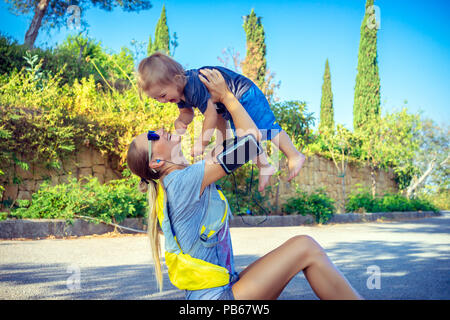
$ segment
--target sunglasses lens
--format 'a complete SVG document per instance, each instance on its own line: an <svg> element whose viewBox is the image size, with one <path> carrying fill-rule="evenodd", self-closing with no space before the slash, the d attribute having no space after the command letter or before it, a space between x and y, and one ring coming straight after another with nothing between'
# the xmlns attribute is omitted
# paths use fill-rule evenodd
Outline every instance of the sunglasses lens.
<svg viewBox="0 0 450 320"><path fill-rule="evenodd" d="M154 132L156 131L149 130L147 136L148 140L155 141L155 140L159 140L160 138L160 136L156 133Z"/></svg>

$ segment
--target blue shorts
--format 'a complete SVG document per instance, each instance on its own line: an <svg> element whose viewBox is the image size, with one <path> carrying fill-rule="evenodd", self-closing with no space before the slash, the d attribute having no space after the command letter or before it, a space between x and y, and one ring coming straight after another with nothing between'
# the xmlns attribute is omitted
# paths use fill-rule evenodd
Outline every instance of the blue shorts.
<svg viewBox="0 0 450 320"><path fill-rule="evenodd" d="M282 131L281 127L276 120L276 119L264 94L262 92L256 85L253 85L243 95L239 100L240 102L261 132L262 136L262 140L272 140L278 133ZM236 128L230 116L231 129L232 128L235 133ZM226 117L223 118L227 119Z"/></svg>
<svg viewBox="0 0 450 320"><path fill-rule="evenodd" d="M234 294L233 294L232 290L232 286L239 280L239 276L235 275L237 276L234 276L226 288L223 292L218 298L218 300L235 300Z"/></svg>

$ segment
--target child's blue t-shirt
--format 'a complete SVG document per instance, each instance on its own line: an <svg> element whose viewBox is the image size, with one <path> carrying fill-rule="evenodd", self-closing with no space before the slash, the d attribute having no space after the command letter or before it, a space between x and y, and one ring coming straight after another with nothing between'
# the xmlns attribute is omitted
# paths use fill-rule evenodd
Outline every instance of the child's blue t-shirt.
<svg viewBox="0 0 450 320"><path fill-rule="evenodd" d="M199 236L199 231L201 222L207 210L210 194L210 188L216 188L215 183L206 187L200 196L200 191L203 179L205 166L204 160L191 165L183 170L176 170L168 174L163 180L164 187L166 188L168 211L173 231L177 238L183 252L188 253L194 257L226 268L229 272L233 280L238 276L235 270L231 240L228 224L216 235L210 241L217 241L223 239L216 246L210 247L198 246L193 252L189 252L193 245L197 240ZM217 299L231 284L231 283L222 287L191 291L186 290L185 294L187 299L193 300L206 299Z"/></svg>
<svg viewBox="0 0 450 320"><path fill-rule="evenodd" d="M230 90L240 102L255 124L262 134L262 140L272 140L282 129L278 123L263 92L249 79L241 75L223 67L203 67L199 69L188 70L185 73L187 81L184 91L185 100L178 103L178 108L197 107L203 114L207 107L207 103L210 98L210 94L207 88L199 79L199 70L206 68L211 69L213 68L219 70L223 76ZM231 115L222 103L216 103L217 112L226 120L230 120L231 128L235 131L235 127Z"/></svg>
<svg viewBox="0 0 450 320"><path fill-rule="evenodd" d="M179 108L194 107L198 108L200 112L204 113L207 107L207 102L210 98L210 94L207 88L199 79L199 70L204 69L217 69L223 76L230 90L235 96L239 100L244 94L254 83L249 79L244 76L223 67L217 66L212 67L208 66L197 69L187 70L185 74L187 82L183 92L185 97L185 101L181 101L177 104ZM225 113L227 108L221 103L216 103L217 107L218 113Z"/></svg>

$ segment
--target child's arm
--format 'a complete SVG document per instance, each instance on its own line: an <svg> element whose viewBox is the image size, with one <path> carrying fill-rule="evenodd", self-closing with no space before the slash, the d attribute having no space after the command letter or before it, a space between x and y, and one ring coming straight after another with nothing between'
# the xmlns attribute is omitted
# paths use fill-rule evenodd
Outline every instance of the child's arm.
<svg viewBox="0 0 450 320"><path fill-rule="evenodd" d="M187 107L185 108L179 108L180 113L174 124L177 134L184 134L187 128L187 127L192 121L194 117L194 112L192 108Z"/></svg>
<svg viewBox="0 0 450 320"><path fill-rule="evenodd" d="M209 143L213 135L214 131L217 126L218 117L219 117L214 104L210 98L207 103L207 107L204 113L204 118L201 135L195 143L191 155L195 157L204 153L205 148Z"/></svg>
<svg viewBox="0 0 450 320"><path fill-rule="evenodd" d="M228 135L228 130L229 126L228 125L228 121L223 118L223 117L219 115L218 117L217 124L216 145L221 145L224 143L222 142L228 139L227 133Z"/></svg>

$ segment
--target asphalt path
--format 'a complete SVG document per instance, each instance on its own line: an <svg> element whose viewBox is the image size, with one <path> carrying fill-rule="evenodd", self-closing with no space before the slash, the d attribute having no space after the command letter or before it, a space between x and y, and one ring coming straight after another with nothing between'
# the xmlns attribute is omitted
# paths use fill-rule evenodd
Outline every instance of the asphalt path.
<svg viewBox="0 0 450 320"><path fill-rule="evenodd" d="M381 222L316 226L249 228L232 228L231 232L237 270L241 271L249 264L295 235L304 234L311 236L322 245L334 263L348 279L354 288L366 299L450 299L450 213L439 217L397 222ZM170 284L165 269L164 276L164 292L158 292L154 278L148 239L144 236L123 236L119 237L85 237L73 239L15 240L0 240L0 299L183 299L185 295ZM304 276L301 272L293 278L279 298L288 300L317 299Z"/></svg>

